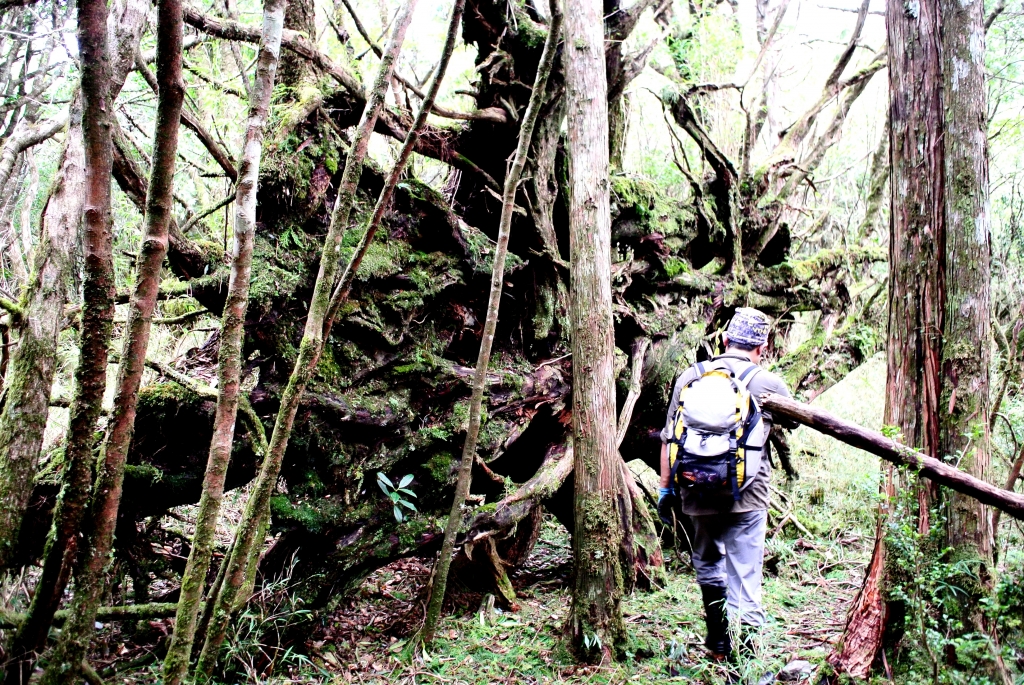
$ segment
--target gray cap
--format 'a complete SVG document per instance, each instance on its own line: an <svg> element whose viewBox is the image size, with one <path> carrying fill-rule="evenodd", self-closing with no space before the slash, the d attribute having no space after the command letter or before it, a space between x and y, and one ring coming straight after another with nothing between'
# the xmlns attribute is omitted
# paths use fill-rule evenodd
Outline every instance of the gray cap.
<svg viewBox="0 0 1024 685"><path fill-rule="evenodd" d="M726 334L730 342L755 347L763 345L767 342L768 335L771 324L770 318L759 310L752 308L738 308L728 326Z"/></svg>

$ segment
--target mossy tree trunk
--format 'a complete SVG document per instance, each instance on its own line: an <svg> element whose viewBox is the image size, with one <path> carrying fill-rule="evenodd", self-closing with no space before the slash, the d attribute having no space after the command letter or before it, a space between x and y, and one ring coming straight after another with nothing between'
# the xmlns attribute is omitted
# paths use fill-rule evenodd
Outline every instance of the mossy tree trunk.
<svg viewBox="0 0 1024 685"><path fill-rule="evenodd" d="M40 242L37 248L33 276L22 299L23 314L13 327L18 343L11 355L0 420L0 567L8 564L17 544L21 523L30 500L41 453L56 363L57 340L64 323L64 305L68 298L68 285L73 279L75 245L83 198L85 177L80 104L76 100L55 181L43 209Z"/></svg>
<svg viewBox="0 0 1024 685"><path fill-rule="evenodd" d="M940 0L943 70L945 206L946 261L944 339L942 354L942 416L940 454L956 461L961 469L982 480L990 478L990 306L991 255L989 217L987 122L984 54L985 36L983 3ZM982 563L979 575L984 585L990 582L993 547L991 522L985 507L973 499L956 493L949 493L947 526L950 545Z"/></svg>
<svg viewBox="0 0 1024 685"><path fill-rule="evenodd" d="M138 395L144 370L153 314L157 303L162 265L168 246L168 230L172 215L174 170L184 92L182 73L183 18L181 0L162 0L158 5L157 44L157 77L159 88L153 149L153 160L146 204L144 234L137 262L136 285L129 307L128 320L119 366L114 402L101 451L101 465L89 510L85 549L81 550L75 573L75 591L71 612L43 678L44 683L75 682L80 676L81 665L86 657L105 583L105 573L110 563L123 485L126 460L134 428ZM105 184L109 218L109 201L113 147L108 126L103 132L105 136ZM106 41L105 16L101 34Z"/></svg>
<svg viewBox="0 0 1024 685"><path fill-rule="evenodd" d="M250 108L235 200L236 208L231 273L222 319L220 345L218 353L218 397L212 438L191 552L183 575L174 631L163 666L163 680L166 685L178 685L187 673L195 634L199 605L212 557L218 517L234 440L235 424L239 402L243 336L250 286L260 161L262 157L264 130L267 121L280 53L286 0L269 0L264 4L263 37L260 45L256 76L251 93Z"/></svg>
<svg viewBox="0 0 1024 685"><path fill-rule="evenodd" d="M236 606L256 540L256 534L269 511L271 494L275 488L300 403L322 353L332 322L329 317L331 295L336 283L342 239L347 228L371 135L383 105L386 92L417 1L406 0L394 22L374 83L352 141L327 234L324 239L319 268L295 364L282 396L268 452L236 533L228 568L218 594L209 600L216 603L197 667L200 676L209 677L216 665L229 621Z"/></svg>
<svg viewBox="0 0 1024 685"><path fill-rule="evenodd" d="M568 126L570 272L570 336L572 344L573 390L572 418L575 486L575 528L573 536L574 582L568 629L573 648L584 658L610 659L627 637L621 609L626 574L632 572L632 559L626 565L620 556L624 534L623 522L631 520L625 488L615 439L616 425L614 350L611 280L611 235L607 84L604 49L604 25L600 6L592 2L568 0L565 5L565 49L563 55L565 73Z"/></svg>
<svg viewBox="0 0 1024 685"><path fill-rule="evenodd" d="M444 532L442 546L431 577L430 595L422 628L418 634L425 644L432 643L447 588L448 576L457 537L463 521L462 510L471 485L473 467L475 463L491 352L497 325L504 280L512 216L521 174L526 163L540 109L547 94L547 86L561 32L561 13L557 0L549 2L550 17L544 49L532 88L531 96L523 119L516 151L504 183L503 200L491 274L491 280L485 321L472 384L472 392L469 405L469 423L460 463L455 493ZM460 16L464 1L457 0ZM448 54L455 43L452 39L447 47ZM492 554L498 555L491 539ZM500 583L506 586L505 596L509 594L507 583ZM494 567L500 570L500 560Z"/></svg>
<svg viewBox="0 0 1024 685"><path fill-rule="evenodd" d="M79 363L75 373L75 396L72 402L62 485L45 551L42 572L38 580L26 620L21 624L11 648L5 683L17 685L26 680L38 651L42 648L67 584L77 549L77 541L91 490L96 425L106 384L106 370L114 310L114 293L110 204L112 103L119 92L134 61L123 56L133 55L145 22L149 2L130 0L115 6L119 13L108 34L106 3L84 0L79 5L79 37L83 66L81 89L81 134L84 170L82 186L76 188L82 199L77 206L82 213L85 273ZM117 51L117 59L109 59L108 44L132 48ZM55 346L36 350L34 354L57 354ZM64 304L51 299L48 305L61 312ZM32 385L38 393L44 389L41 378ZM80 219L64 214L75 228ZM48 405L50 388L47 384L45 391Z"/></svg>
<svg viewBox="0 0 1024 685"><path fill-rule="evenodd" d="M84 519L91 488L96 427L106 386L108 350L113 328L115 287L114 280L111 201L112 144L110 119L113 115L113 103L111 99L111 62L108 44L106 3L102 0L81 0L77 5L77 33L82 69L81 85L83 141L85 152L85 199L82 225L84 261L83 298L79 361L75 373L75 394L71 406L66 452L66 467L62 499L65 506L55 513L55 521L60 528L71 522L76 533ZM76 547L69 536L60 549L46 555L62 565L70 565L73 559L64 553ZM51 588L37 588L37 594L47 593Z"/></svg>

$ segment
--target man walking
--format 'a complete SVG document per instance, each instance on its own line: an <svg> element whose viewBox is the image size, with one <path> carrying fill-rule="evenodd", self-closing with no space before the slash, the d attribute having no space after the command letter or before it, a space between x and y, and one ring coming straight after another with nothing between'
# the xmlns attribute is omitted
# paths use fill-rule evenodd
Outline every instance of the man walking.
<svg viewBox="0 0 1024 685"><path fill-rule="evenodd" d="M678 508L693 521L692 560L702 593L707 629L706 646L716 659L732 659L732 647L728 630L728 616L739 623L745 649L751 636L766 620L761 604L763 559L768 505L770 464L763 452L772 418L761 413L754 400L764 392L790 396L782 379L759 366L766 345L771 322L767 316L754 308L739 308L731 320L724 337L725 353L707 362L692 365L676 380L662 436L659 512L667 521Z"/></svg>

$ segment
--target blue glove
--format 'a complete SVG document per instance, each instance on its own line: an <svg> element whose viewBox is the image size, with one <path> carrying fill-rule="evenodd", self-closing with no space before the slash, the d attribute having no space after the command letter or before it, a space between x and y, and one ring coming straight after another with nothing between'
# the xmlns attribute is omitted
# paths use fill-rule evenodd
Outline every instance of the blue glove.
<svg viewBox="0 0 1024 685"><path fill-rule="evenodd" d="M659 488L658 514L662 522L669 526L674 525L675 513L679 506L679 498L673 488Z"/></svg>

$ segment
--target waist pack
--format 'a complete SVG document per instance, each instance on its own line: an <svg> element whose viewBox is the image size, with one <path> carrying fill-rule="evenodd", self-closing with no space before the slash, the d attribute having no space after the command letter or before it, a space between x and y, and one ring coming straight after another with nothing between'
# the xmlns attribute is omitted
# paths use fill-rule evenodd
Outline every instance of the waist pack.
<svg viewBox="0 0 1024 685"><path fill-rule="evenodd" d="M668 442L672 481L680 490L688 490L705 500L723 499L731 496L735 502L760 470L765 437L761 411L746 385L761 368L752 363L737 376L723 361L696 363L697 377L681 389L672 426L672 434Z"/></svg>

